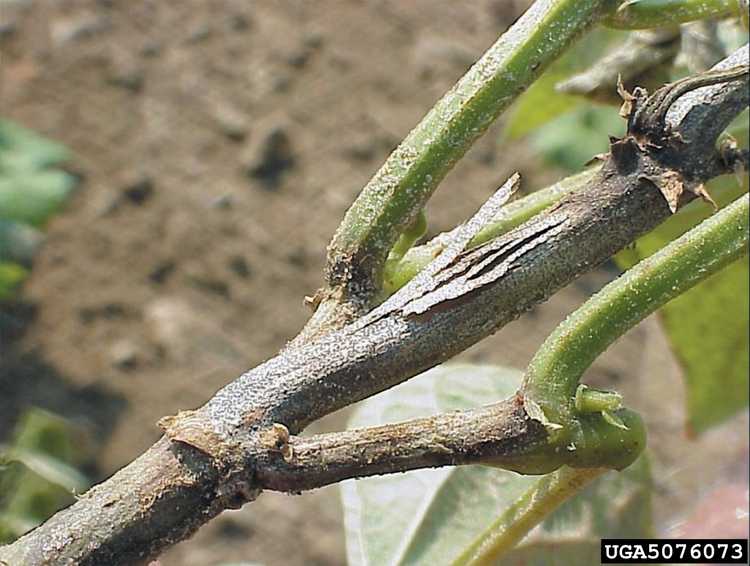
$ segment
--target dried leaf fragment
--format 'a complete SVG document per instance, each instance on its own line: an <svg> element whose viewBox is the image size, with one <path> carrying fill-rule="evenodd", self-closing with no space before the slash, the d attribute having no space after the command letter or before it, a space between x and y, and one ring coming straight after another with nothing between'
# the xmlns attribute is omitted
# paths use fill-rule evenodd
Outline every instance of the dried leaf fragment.
<svg viewBox="0 0 750 566"><path fill-rule="evenodd" d="M688 189L704 201L712 205L714 213L719 209L717 204L707 191L706 186L702 183L692 186L688 186Z"/></svg>
<svg viewBox="0 0 750 566"><path fill-rule="evenodd" d="M595 155L584 164L584 166L588 166L600 161L603 162L607 160L610 155L609 151L604 153L600 153Z"/></svg>
<svg viewBox="0 0 750 566"><path fill-rule="evenodd" d="M525 411L530 418L540 423L550 432L564 428L560 424L549 421L539 404L527 397L524 397L523 402Z"/></svg>
<svg viewBox="0 0 750 566"><path fill-rule="evenodd" d="M621 75L618 75L617 84L617 91L623 102L620 108L619 113L620 117L627 119L631 116L636 98L634 95L627 91L623 83Z"/></svg>
<svg viewBox="0 0 750 566"><path fill-rule="evenodd" d="M672 213L676 212L683 194L686 190L712 205L714 210L718 210L718 206L707 191L704 184L686 182L682 175L676 171L667 171L657 177L651 176L642 176L641 178L648 181L657 187L664 197Z"/></svg>
<svg viewBox="0 0 750 566"><path fill-rule="evenodd" d="M294 455L293 447L290 443L290 434L288 429L285 425L278 423L274 423L271 427L261 432L260 439L263 446L270 450L278 452L282 455L283 459L288 462L292 460Z"/></svg>
<svg viewBox="0 0 750 566"><path fill-rule="evenodd" d="M658 188L666 200L671 212L674 214L676 212L680 198L685 189L685 186L681 175L675 171L667 171L658 177L644 177Z"/></svg>

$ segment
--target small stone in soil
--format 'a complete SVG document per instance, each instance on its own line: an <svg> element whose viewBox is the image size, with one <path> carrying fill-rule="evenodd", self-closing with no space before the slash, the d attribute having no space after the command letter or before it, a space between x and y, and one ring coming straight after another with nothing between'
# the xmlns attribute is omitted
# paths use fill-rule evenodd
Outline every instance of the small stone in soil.
<svg viewBox="0 0 750 566"><path fill-rule="evenodd" d="M113 366L124 371L129 371L135 369L138 364L139 353L138 348L135 343L127 339L122 339L115 342L110 349L110 354Z"/></svg>
<svg viewBox="0 0 750 566"><path fill-rule="evenodd" d="M233 256L229 261L229 266L230 270L234 272L238 276L245 279L249 277L251 273L250 267L244 257L237 255L239 256Z"/></svg>
<svg viewBox="0 0 750 566"><path fill-rule="evenodd" d="M285 174L295 166L295 158L292 151L291 140L285 129L280 126L276 126L270 130L254 148L247 164L246 172L247 176L259 182L266 190L276 190L280 185Z"/></svg>
<svg viewBox="0 0 750 566"><path fill-rule="evenodd" d="M152 178L144 175L124 187L122 192L125 198L132 203L137 205L141 205L153 195L154 189Z"/></svg>
<svg viewBox="0 0 750 566"><path fill-rule="evenodd" d="M149 280L156 284L162 284L174 273L177 264L171 260L167 260L158 263L149 274Z"/></svg>

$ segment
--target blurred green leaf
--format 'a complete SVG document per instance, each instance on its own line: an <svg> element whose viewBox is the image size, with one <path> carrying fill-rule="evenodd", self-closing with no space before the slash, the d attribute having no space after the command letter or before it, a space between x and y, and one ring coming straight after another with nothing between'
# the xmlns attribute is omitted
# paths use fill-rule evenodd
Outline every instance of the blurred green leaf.
<svg viewBox="0 0 750 566"><path fill-rule="evenodd" d="M63 145L49 140L9 120L0 119L0 170L13 169L33 170L43 168L62 163L70 157L69 153Z"/></svg>
<svg viewBox="0 0 750 566"><path fill-rule="evenodd" d="M541 153L547 162L571 172L578 171L595 155L609 151L609 136L623 136L625 129L625 122L619 117L617 109L610 107L585 105L559 117L536 130L531 136L531 142L534 148Z"/></svg>
<svg viewBox="0 0 750 566"><path fill-rule="evenodd" d="M687 391L688 428L691 432L699 433L721 422L749 405L748 389L749 385L748 364L750 359L748 325L750 283L748 258L746 256L664 306L659 313L672 349L683 370ZM701 201L694 201L653 231L637 240L635 246L618 254L615 259L619 266L625 269L646 258L708 217L712 211L711 206ZM734 176L726 176L715 179L708 184L708 191L721 208L748 190L748 179L746 174L740 184ZM743 113L728 129L744 147L747 143L747 113Z"/></svg>
<svg viewBox="0 0 750 566"><path fill-rule="evenodd" d="M521 495L537 482L538 478L483 466L464 466L421 471L345 482L341 485L349 565L354 566L450 563ZM350 427L360 427L399 421L456 409L473 407L513 395L520 384L520 371L500 367L465 365L446 365L433 369L410 381L363 402L352 416ZM522 545L520 549L539 554L547 544L557 556L556 543L568 544L570 537L587 535L592 541L601 534L643 536L650 527L650 496L647 463L637 464L620 474L612 473L593 483L583 496L561 507L545 522L540 537L531 539L533 546ZM583 564L578 554L579 560L563 564Z"/></svg>
<svg viewBox="0 0 750 566"><path fill-rule="evenodd" d="M20 463L47 481L63 488L70 492L79 492L87 488L87 481L84 476L71 466L56 458L42 452L17 448L0 448L3 458L7 461L14 461Z"/></svg>
<svg viewBox="0 0 750 566"><path fill-rule="evenodd" d="M6 300L12 296L19 285L27 275L27 270L22 266L18 264L10 262L4 262L0 261L0 300Z"/></svg>
<svg viewBox="0 0 750 566"><path fill-rule="evenodd" d="M29 531L38 525L38 521L20 516L0 512L0 544L12 541L20 535Z"/></svg>
<svg viewBox="0 0 750 566"><path fill-rule="evenodd" d="M562 69L558 70L554 64L518 101L517 105L511 112L504 133L508 139L518 139L532 132L557 117L586 103L580 97L554 92L554 86L570 75L571 71Z"/></svg>
<svg viewBox="0 0 750 566"><path fill-rule="evenodd" d="M699 433L724 420L748 406L748 367L750 360L748 345L750 338L748 331L748 319L750 284L748 276L750 266L746 256L665 306L661 312L661 318L675 354L683 369L687 387L688 423L690 432Z"/></svg>
<svg viewBox="0 0 750 566"><path fill-rule="evenodd" d="M748 42L748 32L741 22L739 18L732 18L722 20L717 22L717 31L720 41L725 53L731 53ZM747 14L747 7L744 12Z"/></svg>
<svg viewBox="0 0 750 566"><path fill-rule="evenodd" d="M31 131L12 122L0 119L0 300L11 298L18 285L28 273L24 267L30 265L33 255L42 239L41 233L32 226L42 226L51 215L58 211L76 183L75 177L65 172L49 168L69 158L67 150L60 144L47 140Z"/></svg>
<svg viewBox="0 0 750 566"><path fill-rule="evenodd" d="M88 485L87 480L74 466L80 463L83 456L80 446L76 441L75 430L67 420L46 411L34 408L27 411L17 425L11 444L0 448L0 541L9 541L35 526L65 505L73 501L74 493L83 491Z"/></svg>
<svg viewBox="0 0 750 566"><path fill-rule="evenodd" d="M37 226L41 225L54 213L59 209L76 183L75 177L65 172L52 170L35 171L17 171L10 175L0 176L0 218L28 223Z"/></svg>
<svg viewBox="0 0 750 566"><path fill-rule="evenodd" d="M23 450L43 452L66 462L75 463L80 457L79 451L74 440L74 428L68 420L60 416L40 408L31 408L24 413L17 426L12 447Z"/></svg>
<svg viewBox="0 0 750 566"><path fill-rule="evenodd" d="M0 219L0 262L7 261L17 262L27 266L30 264L32 258L42 241L43 237L40 231L28 225L16 222Z"/></svg>
<svg viewBox="0 0 750 566"><path fill-rule="evenodd" d="M729 136L733 137L737 143L739 147L747 148L750 143L750 111L746 109L728 126L724 137Z"/></svg>
<svg viewBox="0 0 750 566"><path fill-rule="evenodd" d="M0 120L0 220L24 222L36 225L42 225L52 213L56 212L77 181L71 174L51 168L70 158L68 152L61 144L50 141L23 127L7 120Z"/></svg>
<svg viewBox="0 0 750 566"><path fill-rule="evenodd" d="M552 64L548 69L519 99L509 111L509 116L503 134L507 138L514 139L524 136L564 113L583 105L587 102L581 97L563 94L555 91L555 85L564 79L594 63L608 47L625 38L627 34L603 28L599 28L591 32L567 51L565 55Z"/></svg>

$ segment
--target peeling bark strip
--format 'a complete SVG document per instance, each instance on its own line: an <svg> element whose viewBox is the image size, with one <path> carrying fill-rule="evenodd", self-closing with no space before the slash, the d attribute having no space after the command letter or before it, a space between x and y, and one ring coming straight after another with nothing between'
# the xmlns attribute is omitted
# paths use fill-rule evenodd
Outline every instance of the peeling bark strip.
<svg viewBox="0 0 750 566"><path fill-rule="evenodd" d="M459 420L455 413L389 429L388 438L374 430L363 436L352 432L306 440L291 436L322 416L395 385L443 361L482 339L660 223L672 213L666 199L646 177L656 178L673 172L697 184L729 170L714 146L717 135L748 105L747 77L740 80L702 87L687 94L668 109L665 123L684 143L658 147L614 144L612 155L586 188L561 200L556 206L496 240L431 267L429 279L414 285L383 311L299 348L290 349L230 383L202 408L162 421L167 434L142 456L33 531L0 550L0 564L22 566L71 564L94 565L132 565L153 557L172 544L187 537L220 512L254 499L263 487L297 491L349 477L421 467L518 457L544 438L537 423L513 400L462 414ZM366 466L341 444L347 439L360 443L374 459ZM746 45L718 66L725 69L749 64ZM467 426L493 427L484 437L473 436Z"/></svg>

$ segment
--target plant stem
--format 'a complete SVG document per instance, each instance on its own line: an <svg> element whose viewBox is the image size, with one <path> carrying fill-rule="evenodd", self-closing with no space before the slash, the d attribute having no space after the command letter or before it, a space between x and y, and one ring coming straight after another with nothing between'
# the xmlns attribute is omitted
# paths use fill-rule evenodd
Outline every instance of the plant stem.
<svg viewBox="0 0 750 566"><path fill-rule="evenodd" d="M570 424L576 414L574 400L580 377L596 358L624 333L673 298L683 293L747 252L748 234L748 195L744 195L652 256L644 260L604 288L564 321L543 344L528 367L523 388L525 395L539 405L547 419L564 427Z"/></svg>
<svg viewBox="0 0 750 566"><path fill-rule="evenodd" d="M508 232L555 203L566 194L586 186L600 168L593 167L585 171L569 177L507 205L502 209L499 217L482 229L467 247L471 249ZM425 244L411 248L398 262L390 262L385 265L383 290L385 296L390 296L408 282L443 250L450 237L449 233L438 236Z"/></svg>
<svg viewBox="0 0 750 566"><path fill-rule="evenodd" d="M327 277L329 288L344 288L344 299L368 303L377 297L382 287L383 266L390 251L400 234L413 222L439 183L474 142L512 101L522 92L585 30L598 20L612 0L538 0L483 56L435 106L389 157L347 212L329 247Z"/></svg>
<svg viewBox="0 0 750 566"><path fill-rule="evenodd" d="M503 237L489 257L498 260L483 288L469 281L453 299L438 300L424 316L410 316L400 309L368 315L349 327L323 336L295 350L291 348L235 379L199 409L161 420L167 434L137 459L34 530L9 545L0 547L0 563L32 566L54 564L105 564L116 566L147 562L228 508L236 508L258 496L261 461L285 447L283 431L298 433L313 421L402 382L475 344L659 224L671 213L660 190L640 180L644 170L640 163L629 173L619 173L611 158L583 191L567 195L550 213L545 212ZM667 124L686 141L678 146L671 169L649 161L649 174L690 171L689 178L702 183L724 172L712 157L717 134L748 105L747 85L738 81L697 89L680 100L667 117ZM504 446L522 452L547 438L514 397L510 398L528 431ZM721 65L728 69L747 62L746 46L725 59ZM468 269L477 266L470 260L487 258L481 247L460 258ZM504 244L517 243L522 237L525 244L510 255L503 254ZM402 297L407 307L425 298L421 293ZM460 272L448 276L448 284L463 278ZM495 431L508 432L507 423L498 422Z"/></svg>
<svg viewBox="0 0 750 566"><path fill-rule="evenodd" d="M623 3L604 23L611 27L623 29L640 29L666 26L712 18L722 18L730 16L740 16L743 12L737 0L630 0Z"/></svg>
<svg viewBox="0 0 750 566"><path fill-rule="evenodd" d="M609 470L602 468L575 469L564 466L554 472L541 478L518 500L510 507L454 561L453 566L475 566L497 564L498 559L513 548L532 529L540 523L566 500L582 490L585 486Z"/></svg>

